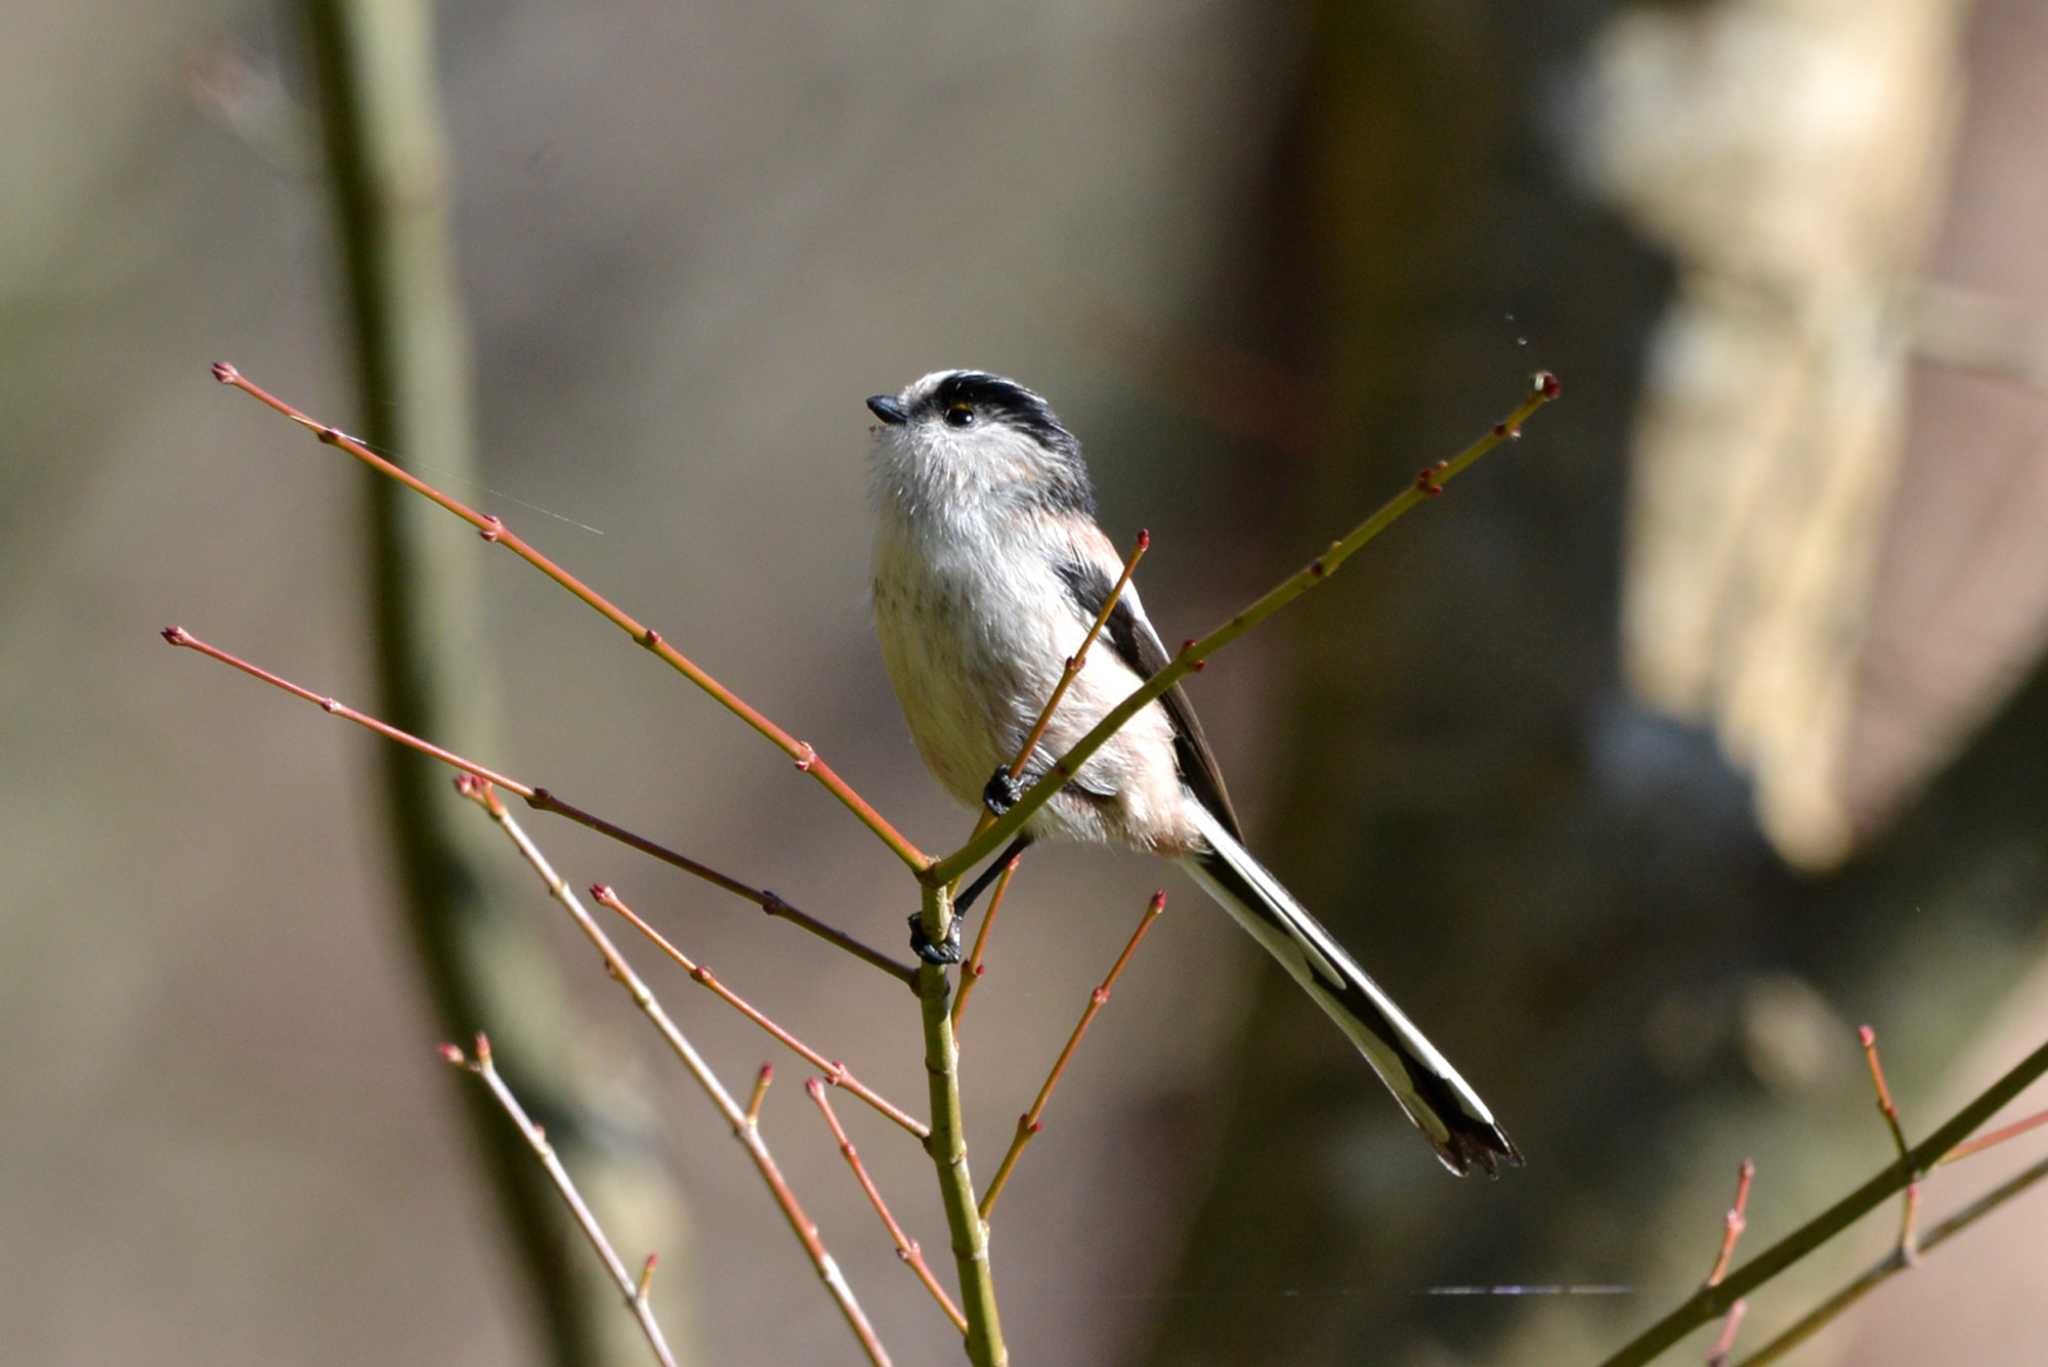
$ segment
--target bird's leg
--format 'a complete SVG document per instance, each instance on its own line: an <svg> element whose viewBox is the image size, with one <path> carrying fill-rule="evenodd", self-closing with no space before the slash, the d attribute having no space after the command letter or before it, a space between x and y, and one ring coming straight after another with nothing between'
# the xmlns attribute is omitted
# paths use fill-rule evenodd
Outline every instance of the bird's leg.
<svg viewBox="0 0 2048 1367"><path fill-rule="evenodd" d="M1005 850L987 865L953 901L956 923L996 878L1033 843L1034 838L1028 831L1017 836Z"/></svg>
<svg viewBox="0 0 2048 1367"><path fill-rule="evenodd" d="M956 964L962 959L961 929L967 912L975 901L988 887L1033 841L1033 836L1028 832L1018 835L1005 850L985 867L954 901L954 913L945 942L934 945L923 932L921 912L908 917L911 930L910 946L921 961L934 964Z"/></svg>

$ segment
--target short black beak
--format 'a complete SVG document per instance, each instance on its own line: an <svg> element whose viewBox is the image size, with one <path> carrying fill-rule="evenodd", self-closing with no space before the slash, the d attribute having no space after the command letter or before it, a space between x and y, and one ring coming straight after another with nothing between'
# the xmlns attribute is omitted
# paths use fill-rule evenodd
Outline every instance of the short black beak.
<svg viewBox="0 0 2048 1367"><path fill-rule="evenodd" d="M885 424L900 425L907 421L908 413L904 406L893 396L885 395L875 395L866 399L866 405L873 414Z"/></svg>

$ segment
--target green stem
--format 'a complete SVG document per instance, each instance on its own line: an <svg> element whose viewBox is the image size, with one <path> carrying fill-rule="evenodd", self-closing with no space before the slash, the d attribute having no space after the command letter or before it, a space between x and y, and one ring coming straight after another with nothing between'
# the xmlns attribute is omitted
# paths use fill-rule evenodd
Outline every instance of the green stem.
<svg viewBox="0 0 2048 1367"><path fill-rule="evenodd" d="M1175 659L1130 694L1073 747L1003 817L974 834L960 849L919 872L921 883L949 883L1006 844L1076 774L1102 745L1134 716L1204 664L1209 657L1333 575L1345 561L1419 504L1423 503L1495 447L1519 434L1520 425L1559 393L1555 377L1540 372L1529 396L1507 418L1456 456L1420 473L1417 480L1295 574L1206 636L1184 646Z"/></svg>
<svg viewBox="0 0 2048 1367"><path fill-rule="evenodd" d="M924 1144L937 1173L960 1285L961 1307L968 1321L966 1344L969 1360L977 1367L1006 1367L1008 1356L1002 1333L990 1258L987 1226L979 1214L969 1168L958 1072L959 1057L950 1008L950 981L946 967L927 963L919 969L918 991L921 1002L929 1091L930 1135ZM930 943L944 943L953 919L949 893L942 882L923 888L920 927Z"/></svg>
<svg viewBox="0 0 2048 1367"><path fill-rule="evenodd" d="M1606 1360L1601 1367L1632 1367L1652 1360L1691 1331L1721 1316L1734 1301L1754 1291L1912 1182L1977 1129L2035 1079L2048 1072L2048 1044L2043 1044L1959 1111L1921 1143L1833 1205L1710 1288L1704 1287Z"/></svg>

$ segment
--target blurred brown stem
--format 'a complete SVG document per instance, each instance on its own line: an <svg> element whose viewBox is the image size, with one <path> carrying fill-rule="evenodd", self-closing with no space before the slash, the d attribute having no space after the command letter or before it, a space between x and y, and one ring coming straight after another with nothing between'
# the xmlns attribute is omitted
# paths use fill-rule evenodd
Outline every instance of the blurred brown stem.
<svg viewBox="0 0 2048 1367"><path fill-rule="evenodd" d="M390 449L425 452L457 479L475 479L468 343L451 243L443 141L433 70L432 8L409 0L315 0L303 10L333 210L343 312L370 439ZM679 1203L639 1118L600 1096L577 1070L560 1023L568 1016L554 965L532 926L508 912L487 835L447 806L414 756L387 750L381 772L384 816L398 865L393 884L444 1030L490 1021L502 1032L527 1100L553 1118L554 1144L598 1186L627 1198L664 1247L684 1244ZM410 731L488 744L495 731L495 697L471 557L385 485L369 491L365 541L379 711ZM482 1095L468 1092L465 1110L527 1281L521 1300L536 1311L558 1363L609 1361L640 1352L633 1326L615 1312L611 1290L566 1240L552 1193ZM613 1140L600 1148L586 1137L594 1128L609 1131Z"/></svg>
<svg viewBox="0 0 2048 1367"><path fill-rule="evenodd" d="M1902 1247L1895 1247L1887 1256L1827 1298L1741 1363L1741 1367L1757 1367L1777 1361L1836 1319L1876 1287L1897 1274L1911 1269L1919 1258L1932 1253L1951 1238L2048 1177L2048 1160L2043 1158L1927 1230L1918 1243L1912 1259Z"/></svg>

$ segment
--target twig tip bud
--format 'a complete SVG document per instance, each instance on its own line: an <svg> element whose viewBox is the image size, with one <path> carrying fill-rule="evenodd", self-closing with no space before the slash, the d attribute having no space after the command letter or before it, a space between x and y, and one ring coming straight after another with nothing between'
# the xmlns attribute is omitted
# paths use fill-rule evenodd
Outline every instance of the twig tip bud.
<svg viewBox="0 0 2048 1367"><path fill-rule="evenodd" d="M1137 538L1137 548L1142 551L1149 549L1151 542L1151 534L1149 529L1140 528Z"/></svg>
<svg viewBox="0 0 2048 1367"><path fill-rule="evenodd" d="M233 383L240 378L240 374L236 367L226 362L214 362L211 367L211 372L216 381L223 383Z"/></svg>
<svg viewBox="0 0 2048 1367"><path fill-rule="evenodd" d="M486 1033L479 1031L475 1038L475 1045L477 1060L481 1065L488 1066L492 1063L492 1056L490 1043Z"/></svg>
<svg viewBox="0 0 2048 1367"><path fill-rule="evenodd" d="M824 1083L822 1079L816 1076L806 1079L805 1086L806 1093L815 1100L823 1097Z"/></svg>
<svg viewBox="0 0 2048 1367"><path fill-rule="evenodd" d="M437 1051L444 1061L454 1066L466 1068L468 1060L462 1050L457 1046L447 1041L438 1046Z"/></svg>
<svg viewBox="0 0 2048 1367"><path fill-rule="evenodd" d="M602 904L611 905L617 901L616 895L611 885L601 882L594 882L588 887L589 895L596 901Z"/></svg>
<svg viewBox="0 0 2048 1367"><path fill-rule="evenodd" d="M1547 400L1554 400L1561 395L1561 381L1553 372L1542 370L1534 373L1531 378L1532 389Z"/></svg>
<svg viewBox="0 0 2048 1367"><path fill-rule="evenodd" d="M1162 912L1167 900L1167 892L1162 889L1154 892L1149 904L1149 910L1153 915Z"/></svg>
<svg viewBox="0 0 2048 1367"><path fill-rule="evenodd" d="M188 645L192 638L181 626L173 625L163 628L160 634L167 643L176 646Z"/></svg>
<svg viewBox="0 0 2048 1367"><path fill-rule="evenodd" d="M1874 1029L1868 1023L1858 1027L1858 1037L1862 1048L1869 1049L1875 1046L1876 1040Z"/></svg>

